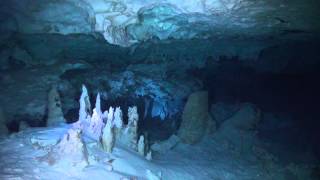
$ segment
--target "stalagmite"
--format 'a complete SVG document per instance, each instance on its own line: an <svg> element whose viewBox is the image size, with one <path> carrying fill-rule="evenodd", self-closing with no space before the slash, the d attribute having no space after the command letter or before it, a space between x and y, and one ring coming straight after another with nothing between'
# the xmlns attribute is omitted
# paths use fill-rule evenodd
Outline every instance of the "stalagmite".
<svg viewBox="0 0 320 180"><path fill-rule="evenodd" d="M128 124L126 127L124 134L125 137L126 135L127 141L127 145L132 148L135 149L137 149L137 140L138 134L137 136L138 130L138 124L139 116L137 111L137 107L135 106L133 107L129 107L128 112Z"/></svg>
<svg viewBox="0 0 320 180"><path fill-rule="evenodd" d="M54 87L52 87L48 94L48 113L47 126L55 126L60 124L65 123L65 121L62 110L60 96L55 85Z"/></svg>
<svg viewBox="0 0 320 180"><path fill-rule="evenodd" d="M108 117L106 125L103 130L102 139L102 145L104 150L109 153L112 153L112 151L114 144L115 139L114 134L113 125L114 127L113 116L113 109L114 108L110 107L108 115Z"/></svg>
<svg viewBox="0 0 320 180"><path fill-rule="evenodd" d="M139 138L138 143L138 153L142 156L146 155L145 154L145 146L144 137L142 134Z"/></svg>
<svg viewBox="0 0 320 180"><path fill-rule="evenodd" d="M119 129L123 128L123 118L122 109L121 111L120 107L117 107L114 113L114 123L116 128Z"/></svg>
<svg viewBox="0 0 320 180"><path fill-rule="evenodd" d="M114 125L114 109L115 108L111 107L110 106L107 117L107 121L109 121L113 124L111 125Z"/></svg>
<svg viewBox="0 0 320 180"><path fill-rule="evenodd" d="M100 97L99 92L96 99L96 104L94 110L93 108L93 113L91 118L90 121L89 127L86 127L87 130L86 130L94 139L99 140L101 136L103 127L104 127L104 124L102 115L101 110Z"/></svg>
<svg viewBox="0 0 320 180"><path fill-rule="evenodd" d="M79 120L80 122L84 122L87 121L87 117L90 115L91 107L90 100L88 94L87 87L86 89L85 85L82 85L82 93L79 101L80 105L79 116Z"/></svg>
<svg viewBox="0 0 320 180"><path fill-rule="evenodd" d="M87 131L91 136L92 137L97 140L101 137L102 130L104 126L103 119L102 121L102 116L100 115L99 114L95 108L93 111L93 114L91 118L89 127L87 127Z"/></svg>
<svg viewBox="0 0 320 180"><path fill-rule="evenodd" d="M108 110L105 110L102 114L102 118L104 122L107 122L108 114L109 113Z"/></svg>
<svg viewBox="0 0 320 180"><path fill-rule="evenodd" d="M95 107L96 111L98 114L99 115L101 116L102 114L101 106L101 102L100 93L98 93L96 99Z"/></svg>
<svg viewBox="0 0 320 180"><path fill-rule="evenodd" d="M152 159L152 151L150 150L147 154L145 158L149 161L153 160Z"/></svg>

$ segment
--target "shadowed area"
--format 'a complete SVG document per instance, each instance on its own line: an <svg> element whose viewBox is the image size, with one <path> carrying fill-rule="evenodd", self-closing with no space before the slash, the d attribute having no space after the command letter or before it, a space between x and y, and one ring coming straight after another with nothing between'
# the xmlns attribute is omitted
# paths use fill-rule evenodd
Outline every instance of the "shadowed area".
<svg viewBox="0 0 320 180"><path fill-rule="evenodd" d="M320 3L316 0L299 1L269 0L68 0L44 0L37 2L30 0L1 0L0 5L0 179L114 179L171 180L216 179L311 180L320 178L319 112L318 105L320 98L319 74L320 62Z"/></svg>

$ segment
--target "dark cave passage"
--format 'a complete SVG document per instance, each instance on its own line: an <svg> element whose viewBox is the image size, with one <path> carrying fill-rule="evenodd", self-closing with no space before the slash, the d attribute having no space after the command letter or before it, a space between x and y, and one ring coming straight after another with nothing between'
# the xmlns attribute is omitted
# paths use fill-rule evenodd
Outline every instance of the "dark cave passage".
<svg viewBox="0 0 320 180"><path fill-rule="evenodd" d="M318 83L320 75L317 71L312 72L282 73L264 73L256 72L250 68L243 67L241 68L231 68L235 65L231 63L228 65L222 65L221 70L215 71L208 69L206 76L206 87L209 91L211 104L217 103L236 104L247 102L255 104L264 112L263 119L258 128L258 134L261 139L270 142L278 144L280 148L284 148L281 156L285 159L293 158L288 151L293 151L297 153L301 153L309 150L315 152L319 158L320 152L320 147L318 141L320 122L316 120L319 119L318 106L320 99L320 87ZM272 149L278 154L279 150ZM313 68L318 69L319 65Z"/></svg>
<svg viewBox="0 0 320 180"><path fill-rule="evenodd" d="M42 0L36 2L32 0L0 0L0 179L99 179L117 180L121 179L164 180L224 179L237 180L257 179L266 180L320 180L320 117L319 113L320 91L320 3L315 0L304 0L281 1L273 0L169 0Z"/></svg>

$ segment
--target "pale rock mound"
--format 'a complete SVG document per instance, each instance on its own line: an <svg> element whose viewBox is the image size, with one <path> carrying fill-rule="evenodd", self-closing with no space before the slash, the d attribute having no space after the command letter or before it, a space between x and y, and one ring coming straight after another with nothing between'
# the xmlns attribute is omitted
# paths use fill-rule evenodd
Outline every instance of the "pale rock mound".
<svg viewBox="0 0 320 180"><path fill-rule="evenodd" d="M183 142L189 144L193 144L199 142L204 135L206 131L208 123L208 92L206 91L200 91L194 93L190 95L184 109L182 116L182 120L179 131L178 132L178 136L182 141Z"/></svg>
<svg viewBox="0 0 320 180"><path fill-rule="evenodd" d="M83 168L89 165L88 160L88 154L87 149L82 139L81 138L81 131L77 129L69 129L68 131L56 145L52 147L51 151L45 156L41 158L41 160L46 161L51 165L59 167L78 168Z"/></svg>

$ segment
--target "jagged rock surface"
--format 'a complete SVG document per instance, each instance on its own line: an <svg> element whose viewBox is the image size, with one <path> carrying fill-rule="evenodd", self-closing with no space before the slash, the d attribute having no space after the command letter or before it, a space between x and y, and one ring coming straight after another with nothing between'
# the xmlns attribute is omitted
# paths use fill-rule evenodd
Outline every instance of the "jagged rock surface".
<svg viewBox="0 0 320 180"><path fill-rule="evenodd" d="M160 39L165 39L174 38L178 39L205 38L213 38L218 39L222 37L233 38L237 36L244 38L251 38L254 36L262 38L266 38L269 36L274 36L278 38L284 33L286 39L291 37L290 31L297 30L304 32L319 32L320 26L317 17L319 13L317 10L317 2L312 0L302 2L298 1L292 1L282 2L274 0L270 1L228 0L209 0L203 1L199 0L187 1L176 0L146 1L132 0L134 1L120 0L115 1L93 0L74 1L76 0L60 1L47 0L35 3L29 0L6 0L1 2L0 6L1 10L1 16L4 21L0 24L4 31L16 31L24 33L58 33L62 34L79 33L89 33L96 32L102 34L109 43L116 44L123 46L128 46L138 41L142 41L156 37Z"/></svg>

